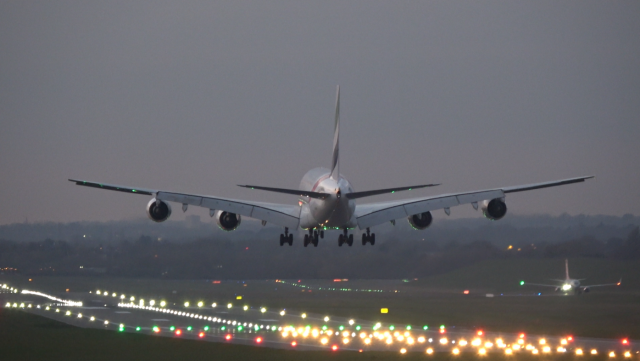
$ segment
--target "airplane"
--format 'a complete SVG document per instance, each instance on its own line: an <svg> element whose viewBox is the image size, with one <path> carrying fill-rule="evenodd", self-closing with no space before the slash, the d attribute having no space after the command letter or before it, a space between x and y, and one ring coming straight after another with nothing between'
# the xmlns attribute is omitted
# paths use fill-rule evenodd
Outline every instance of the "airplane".
<svg viewBox="0 0 640 361"><path fill-rule="evenodd" d="M565 280L553 280L563 283L560 285L537 284L535 283L526 283L526 285L542 286L547 287L554 287L556 292L561 291L565 293L574 292L574 294L586 293L590 292L590 288L594 287L611 286L621 286L621 279L616 283L603 284L593 285L581 285L580 281L585 279L573 279L569 277L568 259L565 259ZM525 281L520 281L520 285L523 286L525 285Z"/></svg>
<svg viewBox="0 0 640 361"><path fill-rule="evenodd" d="M268 222L285 228L280 237L280 246L293 244L293 234L288 232L299 227L307 231L303 243L306 248L310 244L317 248L319 238L324 238L324 231L328 229L338 229L343 231L338 238L338 246L345 244L352 246L354 238L349 232L357 227L364 232L361 239L362 245L375 244L375 234L370 231L371 227L388 222L394 224L397 219L405 218L414 229L423 230L429 227L433 221L432 211L442 209L449 216L451 207L463 204L471 204L476 211L480 207L485 217L491 220L498 220L504 217L507 211L505 200L506 194L582 182L594 176L586 176L532 184L414 198L356 205L356 200L367 197L436 186L440 184L426 184L356 192L351 184L339 171L340 89L338 85L336 95L332 159L330 169L321 167L312 169L304 175L297 190L250 185L237 185L246 188L300 196L297 204L280 204L249 201L131 187L74 179L68 179L77 185L143 195L152 197L147 206L147 213L150 219L156 222L163 222L171 216L170 201L182 204L183 213L191 205L210 209L209 215L215 218L218 225L224 231L234 231L241 223L241 216L262 220L262 226Z"/></svg>

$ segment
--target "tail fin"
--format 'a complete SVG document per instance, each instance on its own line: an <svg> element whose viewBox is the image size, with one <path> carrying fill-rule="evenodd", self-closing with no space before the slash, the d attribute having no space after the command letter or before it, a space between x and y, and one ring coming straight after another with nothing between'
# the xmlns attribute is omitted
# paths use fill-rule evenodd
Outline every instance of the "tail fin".
<svg viewBox="0 0 640 361"><path fill-rule="evenodd" d="M336 105L335 112L334 139L333 142L333 149L331 171L331 178L337 181L339 180L339 127L340 119L339 115L340 105L340 89L337 85Z"/></svg>
<svg viewBox="0 0 640 361"><path fill-rule="evenodd" d="M568 263L568 259L565 259L565 268L566 276L566 280L569 280L570 279L569 272Z"/></svg>

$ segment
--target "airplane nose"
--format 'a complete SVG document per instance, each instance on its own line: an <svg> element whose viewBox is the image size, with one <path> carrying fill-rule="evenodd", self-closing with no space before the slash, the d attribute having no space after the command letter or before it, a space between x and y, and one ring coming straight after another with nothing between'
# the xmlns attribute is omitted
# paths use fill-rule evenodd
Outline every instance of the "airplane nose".
<svg viewBox="0 0 640 361"><path fill-rule="evenodd" d="M341 198L341 191L338 187L337 193L336 191L336 195L338 199Z"/></svg>

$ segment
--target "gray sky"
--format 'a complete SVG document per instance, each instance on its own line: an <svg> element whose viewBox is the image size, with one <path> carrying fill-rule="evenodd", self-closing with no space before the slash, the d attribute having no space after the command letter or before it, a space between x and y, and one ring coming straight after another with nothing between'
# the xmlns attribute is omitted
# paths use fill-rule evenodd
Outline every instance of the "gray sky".
<svg viewBox="0 0 640 361"><path fill-rule="evenodd" d="M71 177L140 187L295 204L295 197L237 188L244 183L295 189L308 168L330 165L335 87L341 85L341 171L359 190L433 182L444 183L439 188L374 198L370 201L512 185L594 174L598 178L583 184L510 195L506 198L510 213L640 214L640 65L640 1L564 1L435 1L254 1L203 2L169 1L2 1L0 9L0 224L28 221L118 220L145 216L146 197L81 188L67 181ZM452 209L453 216L481 216L465 206ZM175 206L173 220L185 217ZM206 215L208 211L191 209L186 213Z"/></svg>

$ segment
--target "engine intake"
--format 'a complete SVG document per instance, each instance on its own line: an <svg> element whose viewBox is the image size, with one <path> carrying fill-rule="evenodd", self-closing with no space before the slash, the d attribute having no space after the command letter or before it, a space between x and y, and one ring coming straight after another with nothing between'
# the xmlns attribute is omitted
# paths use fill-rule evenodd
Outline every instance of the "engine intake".
<svg viewBox="0 0 640 361"><path fill-rule="evenodd" d="M171 213L171 208L169 204L162 201L158 201L155 197L147 204L147 213L150 219L156 222L164 222L170 217Z"/></svg>
<svg viewBox="0 0 640 361"><path fill-rule="evenodd" d="M423 230L430 226L432 222L433 218L430 212L428 210L427 212L416 214L408 217L408 221L411 226L415 229L419 230Z"/></svg>
<svg viewBox="0 0 640 361"><path fill-rule="evenodd" d="M491 220L498 220L504 217L507 211L506 203L500 198L496 198L489 201L484 201L482 206L482 210L485 217Z"/></svg>
<svg viewBox="0 0 640 361"><path fill-rule="evenodd" d="M229 212L217 210L215 214L215 217L218 225L222 230L227 231L232 231L236 229L240 225L241 221L241 216L237 214Z"/></svg>

